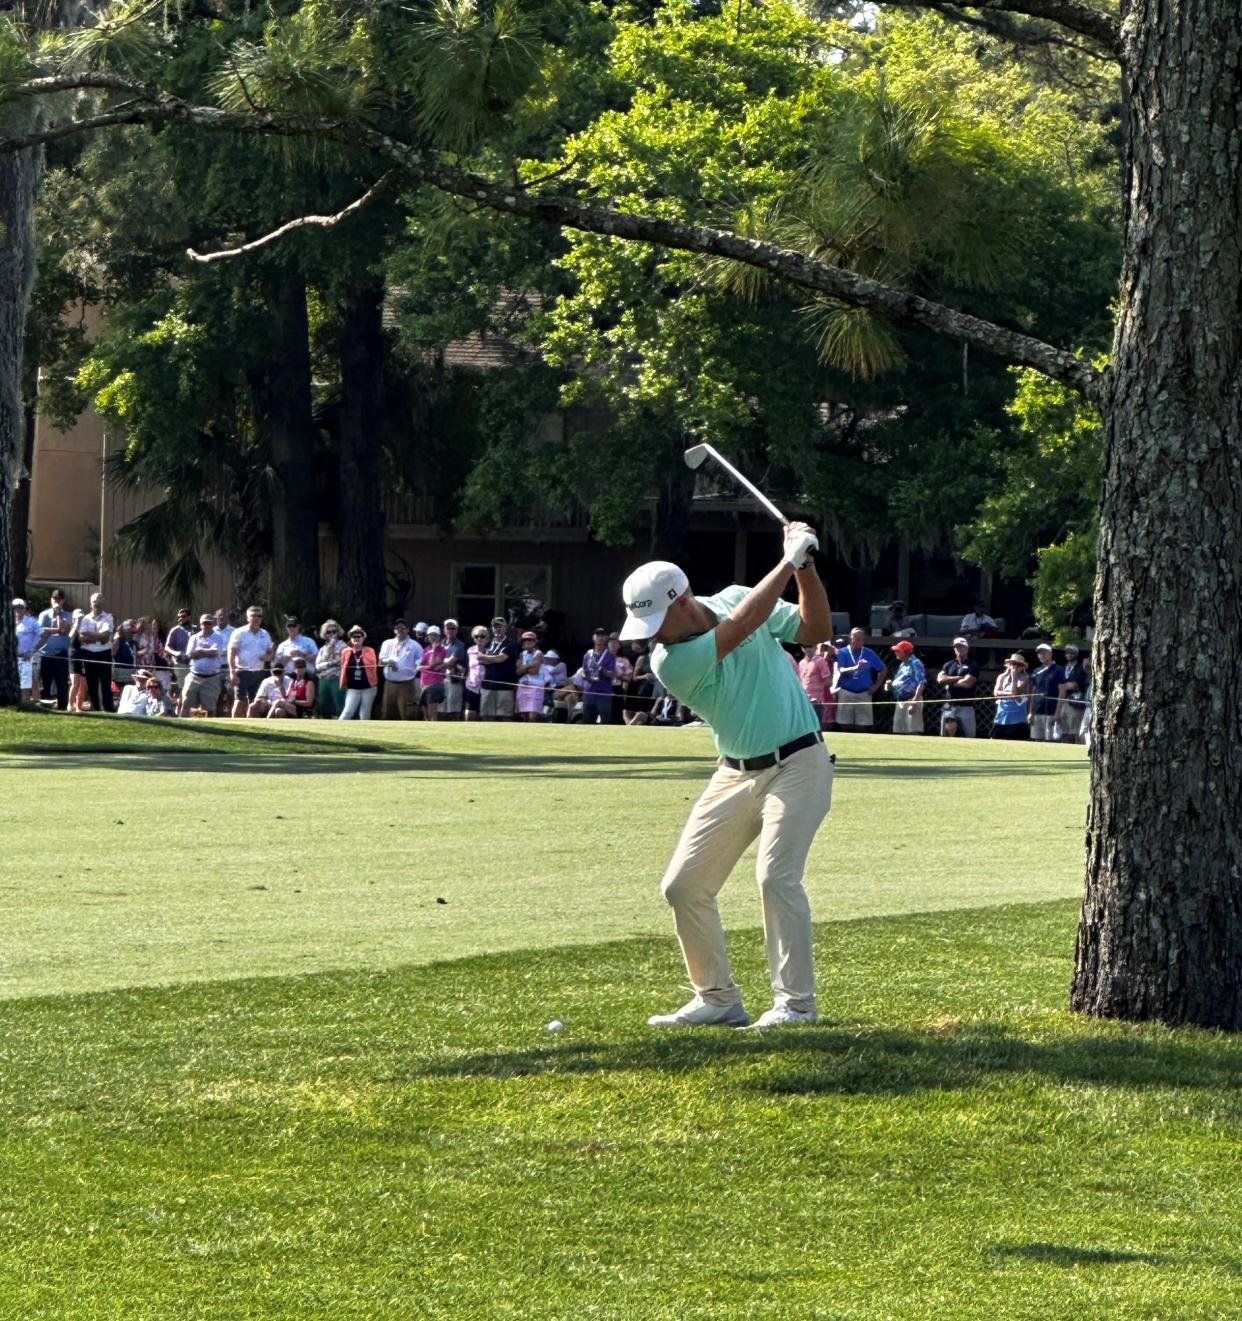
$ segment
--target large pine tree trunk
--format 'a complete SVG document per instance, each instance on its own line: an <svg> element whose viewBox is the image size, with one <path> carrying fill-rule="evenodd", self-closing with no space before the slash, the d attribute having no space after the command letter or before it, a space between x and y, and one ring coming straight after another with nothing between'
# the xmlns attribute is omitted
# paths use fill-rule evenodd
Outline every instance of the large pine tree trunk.
<svg viewBox="0 0 1242 1321"><path fill-rule="evenodd" d="M4 607L4 626L0 628L0 706L15 706L20 699L15 638L7 603L24 583L15 580L12 559L12 517L15 497L21 480L26 433L26 420L22 394L22 368L25 319L35 275L33 215L42 152L29 150L0 156L0 599ZM30 128L29 122L14 125L15 114L5 119L4 129Z"/></svg>
<svg viewBox="0 0 1242 1321"><path fill-rule="evenodd" d="M1106 466L1096 610L1094 737L1086 890L1078 936L1071 1004L1096 1015L1242 1028L1242 29L1235 0L1138 0L1128 19L1124 70L1129 157L1124 265L1118 326L1105 406Z"/></svg>
<svg viewBox="0 0 1242 1321"><path fill-rule="evenodd" d="M273 600L277 608L301 613L312 610L320 603L319 507L314 468L315 435L312 418L311 373L305 280L292 270L269 291L268 305L272 319L273 345L266 395L272 462L278 483L272 507L272 548Z"/></svg>
<svg viewBox="0 0 1242 1321"><path fill-rule="evenodd" d="M37 416L35 403L28 396L23 400L24 440L16 492L14 497L10 528L11 580L16 592L20 594L29 575L29 524L31 497L31 484Z"/></svg>
<svg viewBox="0 0 1242 1321"><path fill-rule="evenodd" d="M384 624L386 589L384 547L385 520L381 484L383 389L386 349L382 319L384 289L380 283L355 288L345 309L339 355L342 385L337 424L339 488L339 594L351 621L361 620L372 634Z"/></svg>

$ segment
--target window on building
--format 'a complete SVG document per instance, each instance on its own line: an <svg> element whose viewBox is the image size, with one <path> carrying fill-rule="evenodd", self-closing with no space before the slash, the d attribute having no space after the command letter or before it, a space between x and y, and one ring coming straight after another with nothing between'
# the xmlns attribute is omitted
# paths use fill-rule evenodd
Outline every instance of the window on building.
<svg viewBox="0 0 1242 1321"><path fill-rule="evenodd" d="M526 628L541 619L550 602L550 566L524 564L454 565L451 592L454 615L466 630L480 623L487 623L498 614L504 616L513 628Z"/></svg>

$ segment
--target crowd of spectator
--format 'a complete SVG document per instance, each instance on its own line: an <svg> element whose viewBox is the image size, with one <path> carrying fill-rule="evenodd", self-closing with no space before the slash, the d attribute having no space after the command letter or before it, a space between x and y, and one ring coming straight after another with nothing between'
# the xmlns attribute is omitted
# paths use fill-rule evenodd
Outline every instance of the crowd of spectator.
<svg viewBox="0 0 1242 1321"><path fill-rule="evenodd" d="M296 616L283 616L283 635L276 641L259 606L200 613L196 623L183 607L166 633L156 618L114 620L97 592L86 609L71 609L58 588L37 618L20 598L13 601L21 695L67 711L99 710L134 716L372 719L378 710L384 720L443 719L681 725L699 722L654 679L645 641L624 648L617 633L599 625L575 668L544 640L542 627L514 630L503 616L473 627L466 638L452 617L440 625L398 620L376 650L363 627L329 620L307 633ZM995 681L988 683L971 647L976 638L996 637L997 625L979 604L964 618L951 655L930 679L901 602L892 603L884 628L887 660L869 645L864 628L789 656L824 729L977 737L985 715L992 738L1076 741L1089 737L1089 659L1070 643L1058 663L1048 641L1038 643L1033 671L1021 650L1006 657Z"/></svg>

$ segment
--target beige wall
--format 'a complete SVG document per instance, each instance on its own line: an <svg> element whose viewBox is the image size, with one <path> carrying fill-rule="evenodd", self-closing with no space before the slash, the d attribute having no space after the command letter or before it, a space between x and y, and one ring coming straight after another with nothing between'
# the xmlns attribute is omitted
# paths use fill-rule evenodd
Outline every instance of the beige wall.
<svg viewBox="0 0 1242 1321"><path fill-rule="evenodd" d="M32 541L30 578L49 581L97 581L101 515L101 461L103 438L102 422L93 411L87 411L68 432L60 432L41 417L37 422L31 481L30 529Z"/></svg>

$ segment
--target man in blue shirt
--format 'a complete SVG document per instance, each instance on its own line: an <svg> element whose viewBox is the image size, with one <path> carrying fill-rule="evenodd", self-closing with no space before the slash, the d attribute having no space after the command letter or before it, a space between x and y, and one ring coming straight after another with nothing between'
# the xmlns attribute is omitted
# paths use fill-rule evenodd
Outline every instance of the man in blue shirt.
<svg viewBox="0 0 1242 1321"><path fill-rule="evenodd" d="M924 733L923 718L923 694L926 682L924 663L914 654L914 647L908 639L904 639L893 645L892 650L899 660L899 666L893 678L888 684L888 688L895 702L893 720L893 733L898 734L920 734Z"/></svg>
<svg viewBox="0 0 1242 1321"><path fill-rule="evenodd" d="M851 631L848 645L837 652L837 693L836 721L839 729L856 728L870 729L873 725L872 695L885 680L885 664L874 651L864 645L865 633L861 627L855 627Z"/></svg>
<svg viewBox="0 0 1242 1321"><path fill-rule="evenodd" d="M757 877L761 894L773 1004L756 1022L758 1028L816 1020L810 908L801 878L814 836L831 803L832 769L815 713L781 642L813 644L831 635L831 610L810 553L818 542L807 524L787 525L782 561L753 589L734 585L713 596L696 598L682 569L663 560L646 564L630 575L622 589L628 615L620 638L652 640L651 669L661 685L710 724L721 762L694 807L661 884L670 906L695 997L676 1011L648 1019L653 1027L748 1024L740 990L733 980L715 898L747 846L758 837ZM796 578L798 605L780 600L792 574Z"/></svg>
<svg viewBox="0 0 1242 1321"><path fill-rule="evenodd" d="M1033 695L1031 707L1031 738L1035 741L1053 741L1060 685L1064 682L1064 668L1054 662L1052 648L1046 641L1037 647L1037 665L1030 678Z"/></svg>

